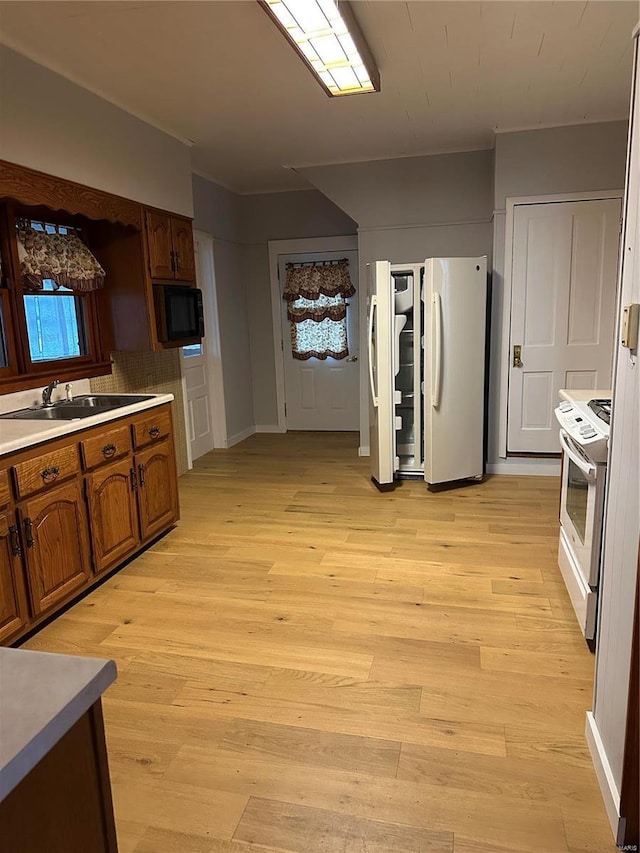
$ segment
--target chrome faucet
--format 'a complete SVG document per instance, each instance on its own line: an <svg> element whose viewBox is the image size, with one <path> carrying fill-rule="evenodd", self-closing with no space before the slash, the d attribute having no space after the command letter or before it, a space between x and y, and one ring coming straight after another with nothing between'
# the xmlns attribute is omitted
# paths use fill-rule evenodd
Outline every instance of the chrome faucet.
<svg viewBox="0 0 640 853"><path fill-rule="evenodd" d="M53 405L51 401L51 396L53 391L59 384L59 380L55 379L54 378L42 392L42 403L43 407L49 407Z"/></svg>

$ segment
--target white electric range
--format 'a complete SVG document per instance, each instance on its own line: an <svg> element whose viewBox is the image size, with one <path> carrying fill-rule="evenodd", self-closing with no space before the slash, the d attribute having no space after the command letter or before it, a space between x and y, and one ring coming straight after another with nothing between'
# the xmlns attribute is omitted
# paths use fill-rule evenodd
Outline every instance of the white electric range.
<svg viewBox="0 0 640 853"><path fill-rule="evenodd" d="M580 399L564 399L554 411L560 427L560 438L563 454L560 514L561 527L558 560L577 618L586 639L592 641L595 637L597 618L597 602L601 553L606 472L611 412L611 397L599 396L587 400L583 391Z"/></svg>

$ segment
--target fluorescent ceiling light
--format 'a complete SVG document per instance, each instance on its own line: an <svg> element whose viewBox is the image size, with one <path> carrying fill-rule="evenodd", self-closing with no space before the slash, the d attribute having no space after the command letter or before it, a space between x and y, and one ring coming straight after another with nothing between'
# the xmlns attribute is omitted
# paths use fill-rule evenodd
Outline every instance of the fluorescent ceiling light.
<svg viewBox="0 0 640 853"><path fill-rule="evenodd" d="M334 96L380 91L380 76L348 3L341 0L258 0L305 62L328 95Z"/></svg>

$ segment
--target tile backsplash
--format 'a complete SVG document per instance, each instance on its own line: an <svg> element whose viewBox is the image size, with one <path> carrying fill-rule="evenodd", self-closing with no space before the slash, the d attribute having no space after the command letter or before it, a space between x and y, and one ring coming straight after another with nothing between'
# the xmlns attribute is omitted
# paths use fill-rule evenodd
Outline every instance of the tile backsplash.
<svg viewBox="0 0 640 853"><path fill-rule="evenodd" d="M187 439L183 412L184 410L179 349L156 352L112 352L113 372L110 376L97 377L90 380L91 391L98 393L170 393L174 395L173 414L178 475L187 472ZM77 391L74 382L74 393L82 393Z"/></svg>

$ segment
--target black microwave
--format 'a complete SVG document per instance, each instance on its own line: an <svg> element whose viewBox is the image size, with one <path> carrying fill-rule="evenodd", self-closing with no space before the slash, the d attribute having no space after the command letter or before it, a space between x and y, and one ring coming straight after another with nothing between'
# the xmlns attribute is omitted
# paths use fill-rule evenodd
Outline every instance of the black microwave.
<svg viewBox="0 0 640 853"><path fill-rule="evenodd" d="M204 322L202 293L200 289L182 285L164 285L154 284L153 288L158 340L163 343L172 344L176 346L199 342L204 335Z"/></svg>

